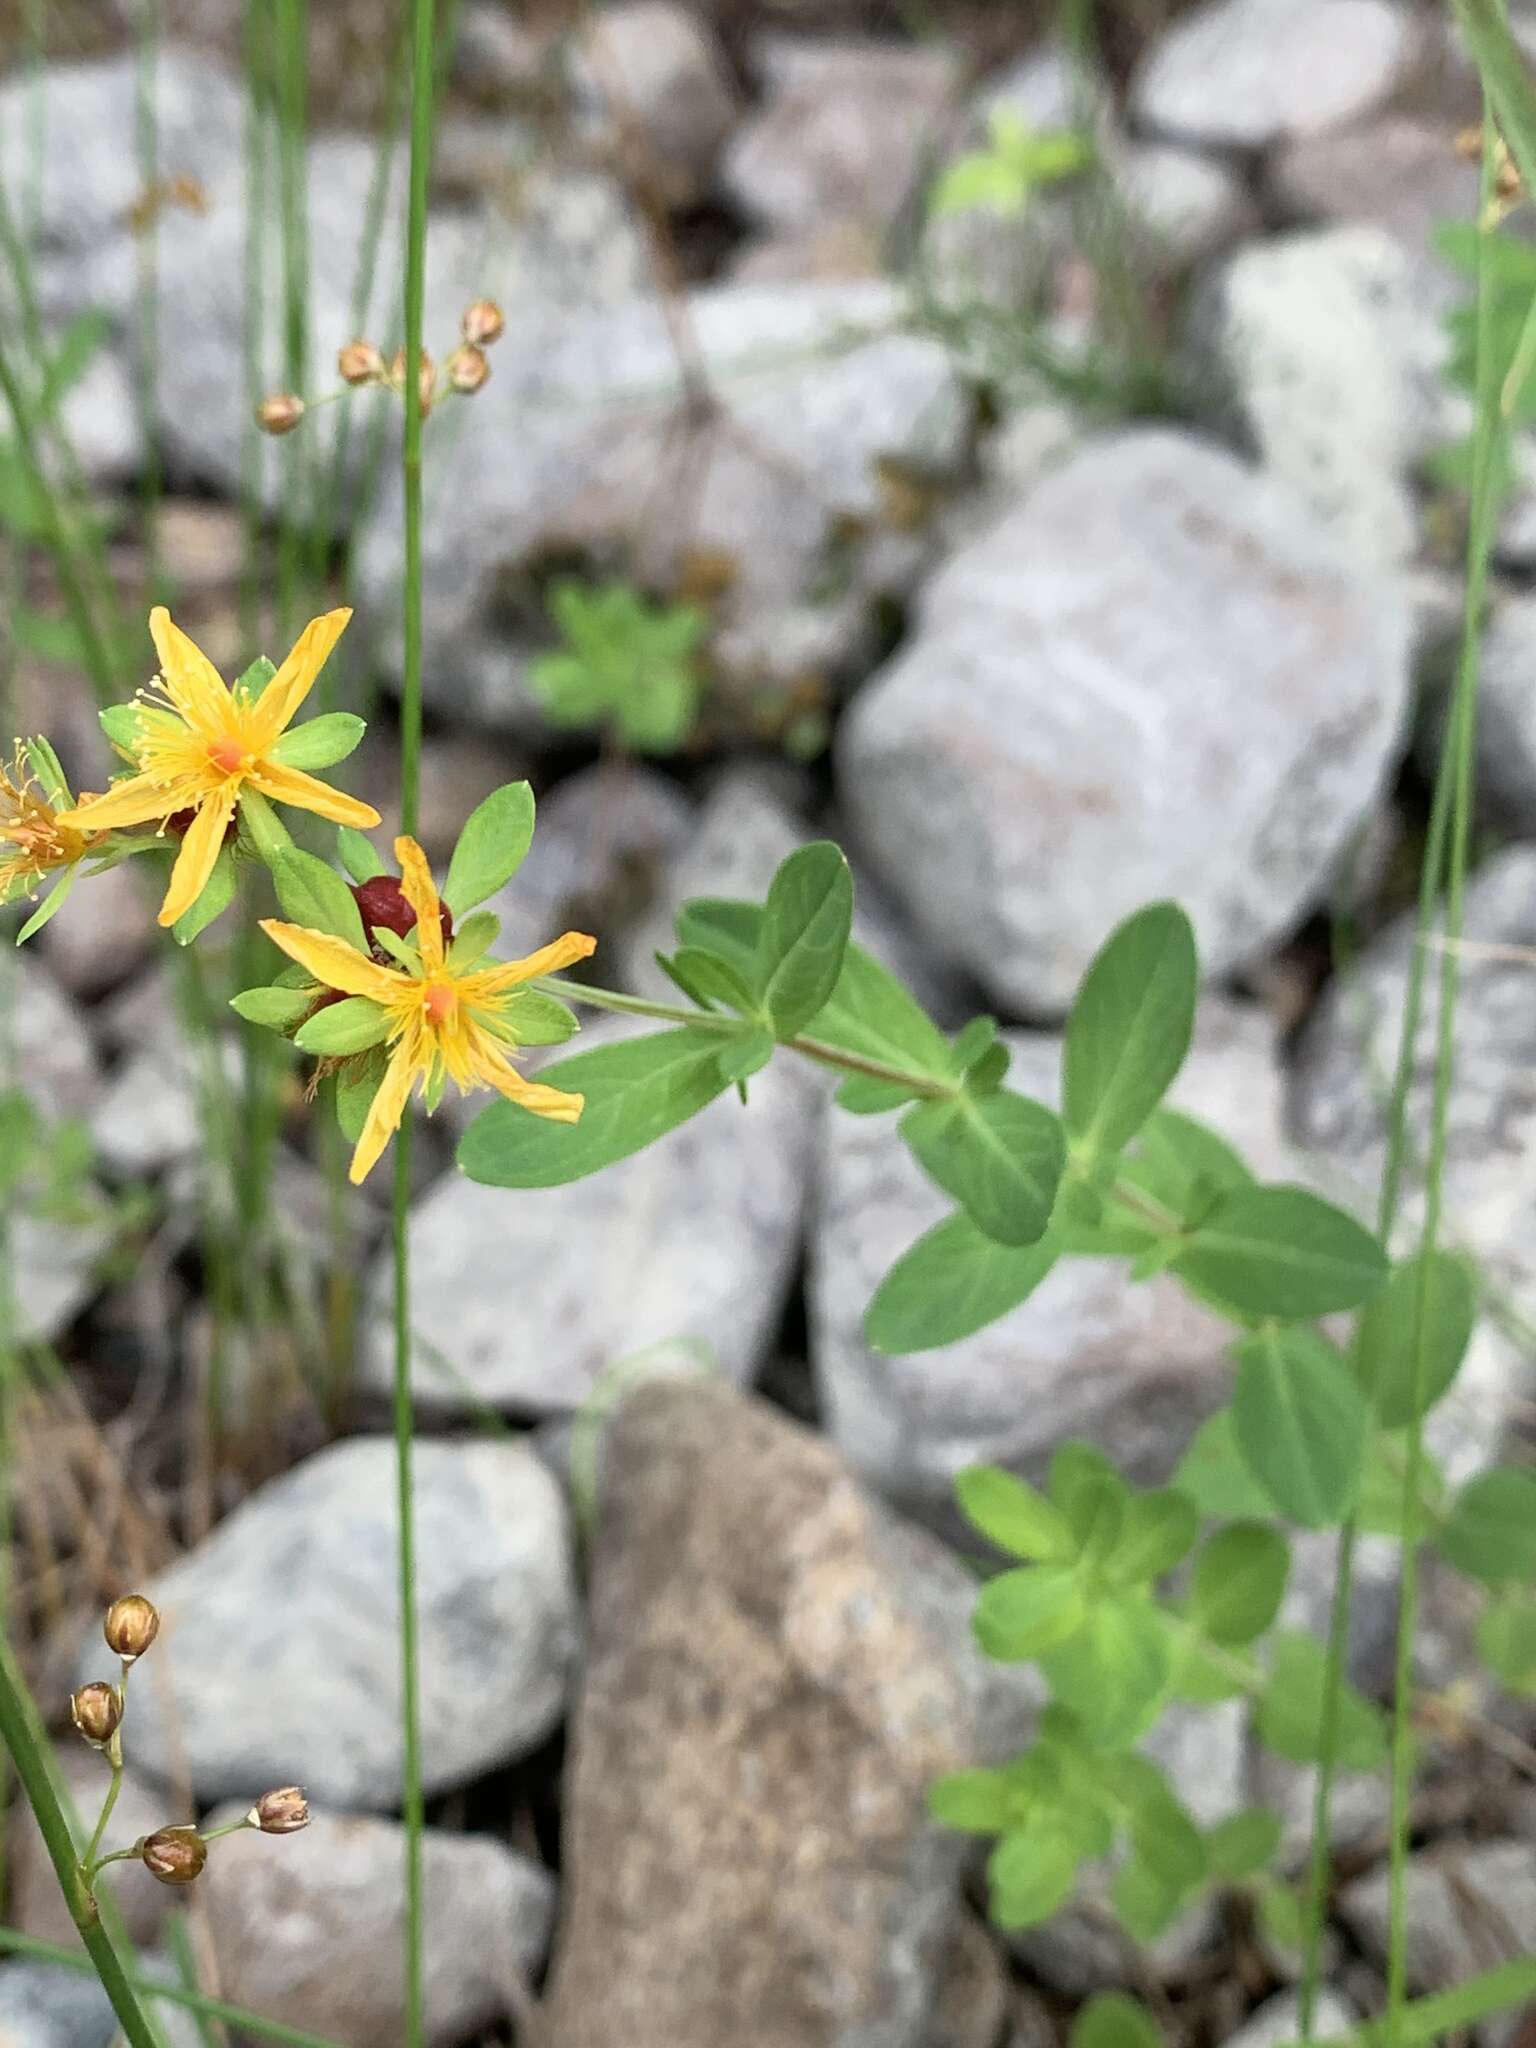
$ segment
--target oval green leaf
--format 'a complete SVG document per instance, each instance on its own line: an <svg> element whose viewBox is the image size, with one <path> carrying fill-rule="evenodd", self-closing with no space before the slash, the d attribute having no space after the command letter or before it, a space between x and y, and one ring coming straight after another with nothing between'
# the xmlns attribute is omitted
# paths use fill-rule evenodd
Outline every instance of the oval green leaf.
<svg viewBox="0 0 1536 2048"><path fill-rule="evenodd" d="M865 1315L864 1334L872 1349L890 1355L905 1355L956 1343L1009 1313L1028 1298L1052 1270L1058 1254L1048 1238L1021 1250L1005 1246L981 1232L966 1214L956 1214L937 1225L905 1252L882 1280Z"/></svg>
<svg viewBox="0 0 1536 2048"><path fill-rule="evenodd" d="M1064 1139L1058 1118L1042 1105L1010 1091L998 1090L977 1098L967 1095L950 1102L928 1101L909 1111L900 1124L901 1135L930 1178L957 1201L979 1229L1002 1244L1019 1248L1039 1241L1049 1222L1064 1164Z"/></svg>
<svg viewBox="0 0 1536 2048"><path fill-rule="evenodd" d="M1235 1440L1247 1467L1282 1511L1306 1527L1320 1528L1341 1521L1354 1503L1360 1484L1368 1426L1365 1403L1341 1353L1317 1333L1301 1325L1265 1328L1236 1347L1239 1367L1232 1408Z"/></svg>
<svg viewBox="0 0 1536 2048"><path fill-rule="evenodd" d="M364 997L352 997L324 1007L307 1020L295 1034L294 1043L303 1051L314 1055L338 1057L363 1052L383 1043L389 1032L391 1020L388 1011Z"/></svg>
<svg viewBox="0 0 1536 2048"><path fill-rule="evenodd" d="M1229 1648L1243 1647L1267 1631L1279 1612L1290 1569L1290 1549L1280 1532L1262 1522L1242 1521L1216 1531L1203 1546L1194 1564L1188 1610L1189 1619L1214 1643Z"/></svg>
<svg viewBox="0 0 1536 2048"><path fill-rule="evenodd" d="M1142 1127L1182 1066L1190 1044L1198 982L1198 964L1193 930L1185 913L1174 903L1156 903L1134 914L1112 933L1087 970L1068 1019L1063 1059L1063 1120L1074 1146L1095 1159L1112 1159Z"/></svg>
<svg viewBox="0 0 1536 2048"><path fill-rule="evenodd" d="M1086 1611L1082 1586L1075 1572L1065 1566L1041 1565L1009 1570L988 1581L981 1590L973 1617L974 1635L986 1655L999 1662L1025 1661L1068 1639L1082 1624Z"/></svg>
<svg viewBox="0 0 1536 2048"><path fill-rule="evenodd" d="M720 1040L682 1028L605 1045L558 1062L538 1075L542 1083L585 1095L585 1106L576 1125L556 1124L500 1101L478 1116L461 1141L457 1160L468 1177L489 1185L529 1188L561 1185L579 1179L640 1150L689 1119L722 1092L727 1084L719 1069Z"/></svg>
<svg viewBox="0 0 1536 2048"><path fill-rule="evenodd" d="M341 938L365 955L369 950L356 900L346 882L323 861L299 848L289 847L276 855L271 864L275 890L285 917L297 925Z"/></svg>
<svg viewBox="0 0 1536 2048"><path fill-rule="evenodd" d="M853 886L851 872L842 850L830 841L818 841L799 849L782 863L770 885L759 937L758 981L766 1010L779 1037L788 1038L800 1032L829 1001L841 971L853 919Z"/></svg>
<svg viewBox="0 0 1536 2048"><path fill-rule="evenodd" d="M1387 1429L1402 1427L1435 1406L1454 1382L1470 1342L1476 1315L1476 1286L1466 1262L1440 1250L1426 1255L1413 1257L1394 1266L1384 1286L1362 1313L1351 1356L1356 1374L1378 1422ZM1422 1339L1418 1335L1421 1288L1426 1306L1426 1326Z"/></svg>
<svg viewBox="0 0 1536 2048"><path fill-rule="evenodd" d="M1259 1702L1257 1725L1259 1738L1279 1755L1299 1764L1317 1762L1327 1675L1327 1656L1321 1644L1310 1635L1289 1631L1275 1640L1268 1680ZM1386 1758L1386 1741L1382 1714L1353 1687L1344 1681L1339 1691L1338 1762L1345 1769L1367 1771L1379 1769Z"/></svg>
<svg viewBox="0 0 1536 2048"><path fill-rule="evenodd" d="M960 1472L954 1484L959 1505L970 1524L999 1549L1032 1562L1067 1562L1075 1557L1078 1545L1068 1521L1050 1501L1016 1476L996 1466L976 1466Z"/></svg>
<svg viewBox="0 0 1536 2048"><path fill-rule="evenodd" d="M1388 1263L1378 1241L1349 1215L1305 1189L1287 1186L1249 1186L1224 1191L1173 1262L1173 1270L1206 1296L1244 1315L1299 1320L1358 1307L1375 1294L1387 1277Z"/></svg>
<svg viewBox="0 0 1536 2048"><path fill-rule="evenodd" d="M535 825L535 802L531 786L524 780L495 789L470 815L459 835L441 897L457 920L502 888L513 877L528 852Z"/></svg>
<svg viewBox="0 0 1536 2048"><path fill-rule="evenodd" d="M1477 1475L1457 1493L1437 1543L1443 1555L1458 1570L1489 1585L1536 1578L1536 1473L1503 1465Z"/></svg>
<svg viewBox="0 0 1536 2048"><path fill-rule="evenodd" d="M284 732L271 748L271 755L288 767L307 772L317 772L331 767L346 759L356 750L366 731L366 723L361 717L345 712L334 712L319 716Z"/></svg>

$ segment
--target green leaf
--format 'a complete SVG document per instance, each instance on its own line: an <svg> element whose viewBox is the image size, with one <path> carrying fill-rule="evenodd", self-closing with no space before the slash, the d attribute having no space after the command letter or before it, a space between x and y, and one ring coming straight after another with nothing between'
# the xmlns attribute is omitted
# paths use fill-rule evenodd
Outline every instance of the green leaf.
<svg viewBox="0 0 1536 2048"><path fill-rule="evenodd" d="M270 868L295 847L293 838L266 797L248 782L240 792L238 816L240 835L247 851Z"/></svg>
<svg viewBox="0 0 1536 2048"><path fill-rule="evenodd" d="M1183 1893L1203 1883L1208 1873L1208 1854L1203 1837L1186 1810L1153 1765L1152 1774L1158 1781L1154 1787L1150 1778L1132 1803L1129 1832L1134 1852L1166 1886ZM1142 1763L1149 1760L1138 1758L1126 1760Z"/></svg>
<svg viewBox="0 0 1536 2048"><path fill-rule="evenodd" d="M832 995L815 1020L815 1038L879 1063L935 1080L951 1078L952 1051L943 1034L894 975L858 944L849 942Z"/></svg>
<svg viewBox="0 0 1536 2048"><path fill-rule="evenodd" d="M1121 1530L1105 1560L1105 1571L1112 1583L1129 1585L1151 1583L1173 1569L1190 1551L1198 1535L1199 1517L1195 1506L1184 1494L1168 1489L1137 1496L1128 1501Z"/></svg>
<svg viewBox="0 0 1536 2048"><path fill-rule="evenodd" d="M1327 1666L1325 1650L1311 1635L1289 1631L1275 1638L1269 1676L1259 1702L1257 1724L1259 1738L1279 1755L1299 1764L1317 1762ZM1387 1756L1383 1717L1355 1688L1344 1682L1339 1694L1338 1761L1344 1769L1368 1771L1380 1768Z"/></svg>
<svg viewBox="0 0 1536 2048"><path fill-rule="evenodd" d="M1079 1860L1074 1843L1060 1830L1039 1826L1003 1835L988 1859L989 1912L994 1923L1004 1929L1021 1930L1049 1920L1066 1902L1075 1887Z"/></svg>
<svg viewBox="0 0 1536 2048"><path fill-rule="evenodd" d="M1110 1888L1111 1901L1119 1918L1134 1940L1145 1945L1157 1940L1176 1921L1187 1896L1181 1889L1169 1885L1141 1858L1132 1855L1115 1873Z"/></svg>
<svg viewBox="0 0 1536 2048"><path fill-rule="evenodd" d="M448 949L447 961L451 971L462 972L474 966L496 942L501 930L501 921L494 913L482 910L473 913L460 924Z"/></svg>
<svg viewBox="0 0 1536 2048"><path fill-rule="evenodd" d="M1135 2000L1116 1992L1100 1992L1091 1997L1076 2015L1069 2038L1069 2048L1162 2048L1162 2034L1144 2007Z"/></svg>
<svg viewBox="0 0 1536 2048"><path fill-rule="evenodd" d="M873 1350L890 1355L910 1354L953 1344L1004 1316L1028 1298L1052 1270L1058 1254L1048 1238L1023 1250L1004 1246L982 1233L965 1214L957 1214L936 1225L903 1254L882 1280L866 1313L863 1334Z"/></svg>
<svg viewBox="0 0 1536 2048"><path fill-rule="evenodd" d="M285 731L270 748L271 756L288 767L305 772L315 772L329 768L348 758L360 743L366 731L366 722L355 714L336 712L322 715Z"/></svg>
<svg viewBox="0 0 1536 2048"><path fill-rule="evenodd" d="M337 829L337 846L338 856L354 882L360 885L387 873L387 868L370 841L363 834L351 827L342 826Z"/></svg>
<svg viewBox="0 0 1536 2048"><path fill-rule="evenodd" d="M307 1018L315 1000L314 989L296 990L277 987L260 987L245 991L231 998L230 1007L251 1024L286 1033Z"/></svg>
<svg viewBox="0 0 1536 2048"><path fill-rule="evenodd" d="M1029 1660L1071 1636L1081 1625L1087 1612L1081 1582L1073 1569L1041 1564L1007 1571L988 1581L982 1588L973 1617L975 1637L986 1655L1000 1662Z"/></svg>
<svg viewBox="0 0 1536 2048"><path fill-rule="evenodd" d="M1527 1695L1536 1693L1536 1603L1527 1591L1503 1596L1490 1603L1478 1620L1476 1635L1477 1650L1497 1680L1509 1691Z"/></svg>
<svg viewBox="0 0 1536 2048"><path fill-rule="evenodd" d="M1097 1532L1099 1542L1104 1542L1105 1501L1117 1503L1113 1534L1118 1535L1131 1494L1113 1462L1095 1446L1073 1438L1060 1445L1052 1457L1048 1480L1050 1498L1068 1519L1081 1545L1087 1545Z"/></svg>
<svg viewBox="0 0 1536 2048"><path fill-rule="evenodd" d="M1420 1284L1425 1280L1424 1259L1418 1256L1394 1265L1384 1286L1362 1313L1351 1356L1358 1380L1381 1426L1391 1429L1409 1424L1417 1412L1424 1415L1453 1384L1470 1342L1476 1315L1476 1287L1467 1263L1443 1251L1429 1253L1427 1321L1421 1364L1417 1363ZM1415 1373L1421 1374L1420 1401L1415 1401Z"/></svg>
<svg viewBox="0 0 1536 2048"><path fill-rule="evenodd" d="M254 704L261 696L276 674L276 665L267 656L257 656L234 682L234 693L242 698L249 704Z"/></svg>
<svg viewBox="0 0 1536 2048"><path fill-rule="evenodd" d="M1379 1243L1347 1214L1306 1190L1287 1186L1253 1186L1224 1191L1174 1262L1174 1270L1201 1291L1245 1315L1300 1320L1360 1306L1381 1287L1389 1266Z"/></svg>
<svg viewBox="0 0 1536 2048"><path fill-rule="evenodd" d="M1196 1119L1162 1105L1153 1112L1137 1138L1134 1154L1121 1163L1120 1177L1156 1199L1187 1223L1199 1220L1191 1213L1195 1203L1225 1189L1250 1185L1254 1177L1238 1154L1223 1138Z"/></svg>
<svg viewBox="0 0 1536 2048"><path fill-rule="evenodd" d="M1064 1515L1040 1493L1009 1472L995 1466L976 1466L960 1472L954 1483L958 1504L971 1525L1002 1551L1033 1562L1057 1563L1071 1561L1077 1554L1078 1543Z"/></svg>
<svg viewBox="0 0 1536 2048"><path fill-rule="evenodd" d="M1458 1570L1489 1585L1536 1578L1536 1473L1502 1465L1475 1476L1457 1493L1437 1543L1442 1555Z"/></svg>
<svg viewBox="0 0 1536 2048"><path fill-rule="evenodd" d="M102 310L93 307L69 321L49 357L36 401L38 413L46 419L54 419L60 404L85 373L112 332L112 322Z"/></svg>
<svg viewBox="0 0 1536 2048"><path fill-rule="evenodd" d="M719 1071L728 1082L741 1083L762 1070L772 1058L776 1045L773 1035L765 1029L745 1033L740 1037L725 1043L718 1055Z"/></svg>
<svg viewBox="0 0 1536 2048"><path fill-rule="evenodd" d="M586 1104L576 1125L560 1125L499 1101L480 1115L460 1142L459 1165L472 1179L491 1185L528 1188L560 1185L574 1181L645 1148L707 1106L728 1085L719 1070L719 1040L684 1028L611 1043L566 1059L539 1073L541 1083L584 1094Z"/></svg>
<svg viewBox="0 0 1536 2048"><path fill-rule="evenodd" d="M1267 1631L1279 1612L1290 1570L1290 1548L1278 1531L1263 1522L1240 1521L1216 1531L1201 1548L1193 1569L1188 1609L1189 1619L1214 1643L1231 1648L1243 1647Z"/></svg>
<svg viewBox="0 0 1536 2048"><path fill-rule="evenodd" d="M804 846L784 860L770 884L759 940L757 986L761 988L764 1006L779 1038L791 1038L801 1031L827 1004L839 977L851 929L854 885L845 855L833 842L823 841Z"/></svg>
<svg viewBox="0 0 1536 2048"><path fill-rule="evenodd" d="M177 945L188 946L231 905L238 891L238 878L233 851L227 844L220 848L208 880L198 898L171 928Z"/></svg>
<svg viewBox="0 0 1536 2048"><path fill-rule="evenodd" d="M1246 1690L1242 1675L1235 1675L1219 1651L1190 1626L1173 1631L1171 1645L1170 1694L1177 1699L1195 1704L1214 1704L1237 1696Z"/></svg>
<svg viewBox="0 0 1536 2048"><path fill-rule="evenodd" d="M518 870L531 844L535 821L535 800L529 782L520 781L497 788L472 812L459 835L441 897L457 920L499 891Z"/></svg>
<svg viewBox="0 0 1536 2048"><path fill-rule="evenodd" d="M60 809L68 808L72 801L62 766L52 745L45 737L38 735L26 740L23 749L26 761L49 803Z"/></svg>
<svg viewBox="0 0 1536 2048"><path fill-rule="evenodd" d="M755 991L729 960L718 954L696 947L681 947L671 960L658 953L655 957L666 973L694 1000L706 1006L717 1005L748 1015L756 1013L759 1008Z"/></svg>
<svg viewBox="0 0 1536 2048"><path fill-rule="evenodd" d="M997 1090L978 1099L966 1094L956 1101L923 1103L909 1111L900 1124L900 1134L931 1179L959 1203L979 1229L1002 1244L1017 1247L1034 1244L1042 1237L1050 1218L1064 1162L1064 1140L1059 1120L1043 1106L1011 1091Z"/></svg>
<svg viewBox="0 0 1536 2048"><path fill-rule="evenodd" d="M1178 905L1161 902L1137 912L1112 933L1088 968L1068 1019L1063 1059L1063 1120L1074 1149L1098 1161L1114 1157L1142 1127L1181 1067L1190 1043L1198 981L1196 947L1190 922Z"/></svg>
<svg viewBox="0 0 1536 2048"><path fill-rule="evenodd" d="M929 1790L929 1809L934 1819L948 1827L969 1832L998 1833L1007 1825L1012 1805L1007 1775L999 1770L978 1768L952 1773L936 1781Z"/></svg>
<svg viewBox="0 0 1536 2048"><path fill-rule="evenodd" d="M296 1032L294 1042L306 1053L323 1056L345 1056L365 1051L383 1043L390 1029L389 1012L364 997L350 997L319 1010Z"/></svg>
<svg viewBox="0 0 1536 2048"><path fill-rule="evenodd" d="M1216 1519L1266 1517L1273 1513L1276 1505L1250 1471L1238 1449L1230 1407L1212 1414L1195 1433L1175 1474L1173 1483L1193 1500L1206 1518Z"/></svg>
<svg viewBox="0 0 1536 2048"><path fill-rule="evenodd" d="M347 1063L336 1075L336 1111L339 1125L347 1141L355 1145L360 1138L375 1096L385 1074L386 1058L382 1048L375 1048Z"/></svg>
<svg viewBox="0 0 1536 2048"><path fill-rule="evenodd" d="M138 716L134 704L120 704L104 708L98 714L99 723L110 744L121 753L136 758L136 746L138 735Z"/></svg>
<svg viewBox="0 0 1536 2048"><path fill-rule="evenodd" d="M1058 1699L1078 1716L1088 1736L1105 1747L1138 1741L1155 1712L1167 1685L1171 1662L1166 1625L1145 1594L1135 1590L1095 1598L1080 1627L1071 1637L1042 1653L1038 1660Z"/></svg>
<svg viewBox="0 0 1536 2048"><path fill-rule="evenodd" d="M1269 1326L1235 1346L1239 1366L1232 1408L1235 1439L1247 1466L1282 1511L1306 1527L1319 1528L1338 1522L1349 1512L1360 1486L1368 1423L1364 1401L1342 1355L1318 1333L1302 1325Z"/></svg>
<svg viewBox="0 0 1536 2048"><path fill-rule="evenodd" d="M755 986L753 979L757 966L758 944L764 913L760 905L736 899L701 898L688 901L676 912L675 927L679 943L719 955L733 966L745 984Z"/></svg>
<svg viewBox="0 0 1536 2048"><path fill-rule="evenodd" d="M72 892L81 870L73 865L63 871L38 906L25 921L17 933L15 943L19 947L24 944L46 925L64 905Z"/></svg>
<svg viewBox="0 0 1536 2048"><path fill-rule="evenodd" d="M1405 1476L1407 1468L1406 1445L1403 1435L1377 1434L1368 1439L1362 1477L1355 1509L1362 1530L1403 1541ZM1417 1512L1410 1516L1412 1527L1409 1539L1415 1543L1433 1539L1446 1516L1447 1486L1438 1461L1421 1445Z"/></svg>
<svg viewBox="0 0 1536 2048"><path fill-rule="evenodd" d="M1234 1884L1251 1878L1271 1862L1278 1853L1282 1838L1282 1828L1278 1815L1265 1808L1249 1808L1229 1817L1205 1832L1205 1845L1212 1875L1219 1881Z"/></svg>
<svg viewBox="0 0 1536 2048"><path fill-rule="evenodd" d="M515 991L502 1000L499 1013L500 1022L511 1043L518 1045L546 1045L562 1043L578 1033L579 1021L573 1010L557 998L536 990L524 989Z"/></svg>
<svg viewBox="0 0 1536 2048"><path fill-rule="evenodd" d="M350 888L332 868L315 856L295 847L278 854L272 864L274 887L286 918L302 927L341 938L365 956L369 949L357 903Z"/></svg>

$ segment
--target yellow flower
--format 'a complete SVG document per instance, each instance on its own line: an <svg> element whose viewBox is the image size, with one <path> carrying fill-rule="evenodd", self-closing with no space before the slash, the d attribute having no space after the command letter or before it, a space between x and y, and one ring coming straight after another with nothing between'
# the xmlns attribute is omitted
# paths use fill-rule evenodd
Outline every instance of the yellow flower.
<svg viewBox="0 0 1536 2048"><path fill-rule="evenodd" d="M132 748L137 772L63 815L66 822L97 831L167 819L186 810L195 813L184 836L158 920L171 926L197 902L211 875L243 789L313 813L339 824L363 828L379 824L377 811L282 761L280 743L352 614L341 608L311 622L261 695L253 701L226 685L214 666L160 606L148 620L162 667L156 693L141 693Z"/></svg>
<svg viewBox="0 0 1536 2048"><path fill-rule="evenodd" d="M463 1094L476 1085L491 1087L528 1111L563 1123L578 1121L584 1097L525 1080L511 1064L507 1052L517 1043L504 1012L505 1000L517 986L588 957L596 948L593 937L572 931L530 955L512 962L456 967L444 944L441 905L423 850L413 839L401 837L394 842L403 893L415 912L419 958L383 967L344 939L272 919L261 927L279 948L328 988L373 1002L388 1019L384 1037L391 1055L352 1159L350 1177L355 1185L366 1177L399 1127L414 1083L431 1096L449 1077Z"/></svg>
<svg viewBox="0 0 1536 2048"><path fill-rule="evenodd" d="M37 785L24 747L18 742L11 768L0 763L0 904L36 889L48 873L76 866L95 842L96 834L63 821L70 813L60 813Z"/></svg>

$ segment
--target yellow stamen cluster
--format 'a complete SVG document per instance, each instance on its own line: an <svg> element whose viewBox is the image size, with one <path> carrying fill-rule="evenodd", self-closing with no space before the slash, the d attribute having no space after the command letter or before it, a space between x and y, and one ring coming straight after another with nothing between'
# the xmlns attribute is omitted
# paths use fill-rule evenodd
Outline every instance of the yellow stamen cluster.
<svg viewBox="0 0 1536 2048"><path fill-rule="evenodd" d="M57 812L38 787L28 765L23 747L18 746L11 766L0 764L0 902L20 894L34 892L48 874L73 866L87 854L98 835L68 821L74 814Z"/></svg>

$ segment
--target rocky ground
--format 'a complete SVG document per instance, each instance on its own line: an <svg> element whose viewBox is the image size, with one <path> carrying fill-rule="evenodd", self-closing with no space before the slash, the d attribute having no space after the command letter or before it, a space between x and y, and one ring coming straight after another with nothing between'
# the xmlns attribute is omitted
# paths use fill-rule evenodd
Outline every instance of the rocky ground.
<svg viewBox="0 0 1536 2048"><path fill-rule="evenodd" d="M1259 1164L1368 1207L1382 1147L1379 1080L1410 957L1406 904L1455 619L1457 511L1429 460L1466 427L1442 324L1462 285L1429 244L1434 224L1475 212L1477 172L1455 150L1476 91L1437 14L1399 0L1220 0L1120 39L1089 114L1111 182L1093 221L1062 191L1020 217L926 218L922 193L1002 106L1040 127L1071 118L1069 73L1048 41L904 36L885 18L814 37L799 16L621 0L594 29L552 32L467 0L437 166L428 341L483 292L509 312L489 385L428 428L426 842L438 853L487 789L526 771L540 790L540 836L501 910L512 946L575 922L599 934L605 980L652 988L651 952L689 895L755 893L798 840L832 832L857 864L861 933L949 1024L987 1007L1006 1023L1023 1087L1049 1093L1069 993L1111 923L1150 897L1188 906L1211 983L1179 1099ZM974 1650L949 1498L954 1473L981 1458L1033 1473L1074 1433L1158 1481L1228 1387L1224 1332L1172 1286L1074 1264L1008 1319L941 1354L878 1358L860 1332L873 1285L946 1204L875 1120L837 1117L815 1081L779 1070L592 1184L509 1198L451 1171L451 1112L422 1147L414 1217L427 1846L427 2027L435 2045L508 2028L543 2047L1044 2048L1086 1991L1128 1984L1192 2047L1262 2048L1294 2031L1293 1959L1234 1900L1136 1956L1091 1901L1010 1945L978 1919L975 1863L924 1815L934 1775L1020 1746L1035 1699ZM238 1359L224 1391L239 1456L214 1473L178 1435L208 1373L194 1082L129 876L84 889L14 970L20 1078L43 1115L90 1132L86 1186L20 1214L14 1260L24 1332L75 1370L22 1408L18 1543L48 1703L98 1667L87 1597L129 1571L169 1616L134 1712L125 1830L300 1778L321 1817L299 1842L235 1841L203 1880L198 1938L226 1997L351 2044L399 2037L402 1893L385 1249L366 1203L352 1225L363 1332L349 1385L314 1390L279 1358ZM242 93L212 34L167 48L160 81L161 162L201 195L160 233L163 554L184 623L228 666L238 660L244 301ZM1536 1283L1533 970L1494 951L1467 961L1447 1217L1498 1293L1436 1447L1455 1478L1527 1420ZM96 306L110 334L67 414L88 477L111 500L140 474L132 58L51 67L36 285L49 328ZM700 744L665 766L596 758L550 729L530 684L550 574L575 569L708 596L710 692ZM1412 1898L1415 1978L1427 1989L1536 1943L1520 1720L1432 1746ZM1478 941L1536 947L1536 517L1523 486L1500 533L1481 734L1485 843L1468 919ZM333 122L310 159L314 361L353 335L352 278L374 158L369 137ZM1348 1787L1327 2033L1378 2005L1385 1930L1381 1795ZM1236 1706L1174 1720L1162 1759L1201 1821L1278 1799L1299 1843L1308 1786L1253 1750ZM365 769L387 807L403 542L394 484L363 514L353 475L336 499L354 554L358 642L387 685ZM98 1996L43 1964L0 1965L0 2036L20 2048L105 2048L113 2028ZM1113 323L1086 263L1109 222L1155 384L1116 382L1087 340ZM66 670L27 667L22 716L82 767L99 759L90 706ZM295 1099L276 1167L288 1257L304 1272L326 1216ZM55 1939L68 1928L26 1825L14 1841L11 1918ZM161 1957L169 1895L130 1869L119 1894L133 1937ZM1358 1665L1385 1672L1387 1569L1366 1561ZM0 81L0 173L22 171L27 87ZM1331 1560L1318 1548L1298 1568L1296 1618L1321 1625ZM1330 912L1362 945L1352 985L1323 984ZM581 1417L620 1363L636 1391L595 1435ZM112 546L131 611L146 573L131 518ZM1443 1614L1425 1654L1455 1676L1458 1616ZM89 1797L95 1762L64 1748L69 1783ZM398 192L378 274L397 275Z"/></svg>

